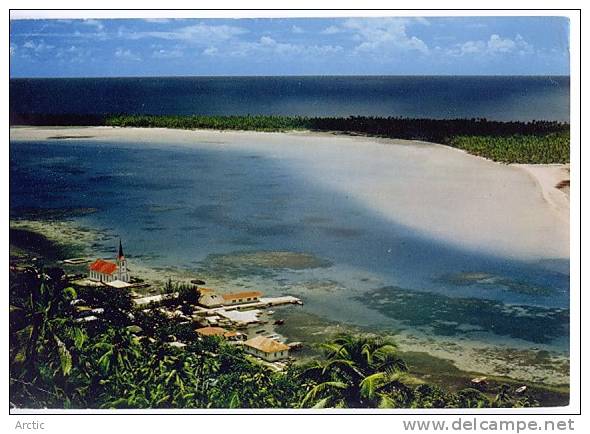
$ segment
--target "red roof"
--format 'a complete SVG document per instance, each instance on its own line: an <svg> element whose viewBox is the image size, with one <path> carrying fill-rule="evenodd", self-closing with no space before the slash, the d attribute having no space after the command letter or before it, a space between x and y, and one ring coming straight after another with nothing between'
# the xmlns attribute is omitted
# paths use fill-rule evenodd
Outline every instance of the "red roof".
<svg viewBox="0 0 590 434"><path fill-rule="evenodd" d="M90 265L90 270L109 275L114 273L117 269L117 265L114 263L100 259L98 259Z"/></svg>

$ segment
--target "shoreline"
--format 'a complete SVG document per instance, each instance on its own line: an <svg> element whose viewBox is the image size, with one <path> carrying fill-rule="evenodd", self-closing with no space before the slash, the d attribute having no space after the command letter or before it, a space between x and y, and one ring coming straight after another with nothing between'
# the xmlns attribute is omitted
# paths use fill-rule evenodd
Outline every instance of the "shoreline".
<svg viewBox="0 0 590 434"><path fill-rule="evenodd" d="M570 200L569 188L570 176L570 164L541 164L537 165L527 164L514 164L514 166L519 167L526 171L538 184L546 201L556 212L564 222L569 224L570 214L569 210ZM565 187L559 188L560 184Z"/></svg>
<svg viewBox="0 0 590 434"><path fill-rule="evenodd" d="M569 165L538 165L497 163L450 146L418 141L391 139L323 132L295 131L281 133L227 130L179 130L163 128L99 127L22 127L10 128L10 141L45 140L51 139L104 141L115 140L146 146L169 145L231 150L242 152L258 152L276 160L284 160L288 168L328 189L349 197L383 217L432 238L470 250L484 250L491 254L529 260L558 259L569 258L569 195L556 187L569 173ZM506 210L510 210L510 218L506 220ZM547 227L555 228L549 234Z"/></svg>
<svg viewBox="0 0 590 434"><path fill-rule="evenodd" d="M545 406L555 406L566 405L569 398L569 377L562 375L546 364L563 363L552 353L548 353L542 358L530 351L507 347L485 348L487 356L478 358L474 356L485 349L476 346L465 348L465 353L461 352L461 357L468 359L463 362L452 355L459 349L446 350L444 341L439 342L434 348L426 341L422 341L408 333L391 334L386 332L373 331L352 325L341 325L308 312L291 307L276 308L286 320L286 326L281 326L274 331L281 333L291 341L304 341L309 348L338 333L347 332L355 334L392 337L399 346L400 356L410 364L411 372L418 378L456 391L469 386L471 379L485 375L491 383L510 384L517 387L525 383L535 395L546 401ZM92 248L90 244L98 234L67 221L55 221L28 220L17 222L11 221L11 226L39 234L55 247L63 252L75 250L77 254L92 255ZM498 368L515 360L519 361L519 368L510 370L512 375L503 374ZM146 267L134 265L135 269L140 269L149 276L158 276L161 272ZM74 242L67 236L74 233L84 235L84 239ZM70 269L79 271L87 265L79 266L66 266ZM484 367L483 358L490 358L487 369L476 369ZM314 356L313 352L302 356L302 361ZM185 277L181 274L172 274L173 280ZM57 257L56 266L64 266ZM40 254L29 250L28 256ZM26 257L19 257L15 262L22 262ZM552 381L539 381L543 377L552 379ZM223 286L223 277L216 284ZM523 359L528 360L532 363L525 363Z"/></svg>
<svg viewBox="0 0 590 434"><path fill-rule="evenodd" d="M402 352L417 353L421 352L428 355L417 359L420 366L424 358L452 365L456 373L455 377L465 379L483 375L538 384L541 378L552 379L544 383L553 388L562 388L569 382L568 356L548 349L541 345L535 350L502 344L463 340L457 342L451 339L439 338L435 340L417 330L402 330L392 335L388 332L349 324L339 324L310 312L296 310L291 312L287 307L281 315L287 319L288 329L276 329L290 340L307 342L331 335L329 331L346 330L363 333L392 336L398 344ZM101 235L90 228L83 227L71 221L39 220L11 220L11 228L22 229L38 233L65 251L70 247L79 255L91 260L97 257L92 246ZM152 284L154 290L144 293L140 290L141 295L153 295L158 293L157 288L163 288L169 278L176 282L187 282L196 276L194 272L174 267L164 270L141 264L141 260L134 260L132 269L147 283ZM221 288L225 291L238 291L241 287L239 282L231 277L213 274L206 278L207 286ZM72 272L84 272L88 264L80 266L68 265L64 268ZM309 330L308 318L315 318L316 325ZM63 263L57 262L57 266L64 267Z"/></svg>

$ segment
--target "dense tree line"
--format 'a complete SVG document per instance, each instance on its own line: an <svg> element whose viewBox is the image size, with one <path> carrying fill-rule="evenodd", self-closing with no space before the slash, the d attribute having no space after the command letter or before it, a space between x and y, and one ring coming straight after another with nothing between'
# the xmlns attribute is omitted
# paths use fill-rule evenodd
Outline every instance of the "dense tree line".
<svg viewBox="0 0 590 434"><path fill-rule="evenodd" d="M515 395L509 385L487 393L472 388L453 393L423 382L412 376L392 341L382 338L343 335L321 345L324 357L311 362L296 364L281 372L275 372L244 353L240 347L216 338L198 339L191 327L159 314L157 310L148 313L134 310L129 294L120 290L80 288L71 287L60 269L49 269L42 273L30 267L10 273L10 403L15 408L309 408L341 407L358 408L509 407L538 405L535 400L523 394ZM73 301L82 298L89 304L105 306L99 321L76 322ZM181 349L169 346L170 339L180 339L188 345Z"/></svg>
<svg viewBox="0 0 590 434"><path fill-rule="evenodd" d="M396 117L369 117L363 116L331 117L269 116L263 115L241 116L171 115L25 115L11 114L11 125L56 125L60 126L91 125L101 125L125 127L192 129L245 130L270 132L296 130L329 131L392 138L427 141L445 144L494 160L509 163L564 163L569 161L570 138L568 123L548 121L514 122L502 122L476 118L472 119L416 119Z"/></svg>
<svg viewBox="0 0 590 434"><path fill-rule="evenodd" d="M570 138L568 132L560 132L541 135L515 135L503 137L481 136L456 136L450 140L449 145L462 149L472 154L477 155L501 162L508 163L539 164L566 163L570 161Z"/></svg>

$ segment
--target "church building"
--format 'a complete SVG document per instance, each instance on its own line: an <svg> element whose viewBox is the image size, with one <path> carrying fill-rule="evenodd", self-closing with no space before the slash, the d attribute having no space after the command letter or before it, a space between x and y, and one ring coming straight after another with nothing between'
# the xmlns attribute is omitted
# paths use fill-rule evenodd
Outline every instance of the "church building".
<svg viewBox="0 0 590 434"><path fill-rule="evenodd" d="M120 239L118 254L115 262L106 261L102 259L98 259L91 264L89 268L89 278L92 280L108 283L117 281L128 283L130 279L129 272L127 268L127 263L123 251L121 240Z"/></svg>

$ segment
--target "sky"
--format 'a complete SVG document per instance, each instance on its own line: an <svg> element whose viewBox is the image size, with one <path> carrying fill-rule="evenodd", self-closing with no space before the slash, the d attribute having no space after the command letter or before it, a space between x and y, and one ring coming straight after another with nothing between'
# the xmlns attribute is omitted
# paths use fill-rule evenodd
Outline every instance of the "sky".
<svg viewBox="0 0 590 434"><path fill-rule="evenodd" d="M60 19L10 20L10 77L93 77L146 76L345 75L569 75L569 20L564 17L402 17L350 18L219 19Z"/></svg>

